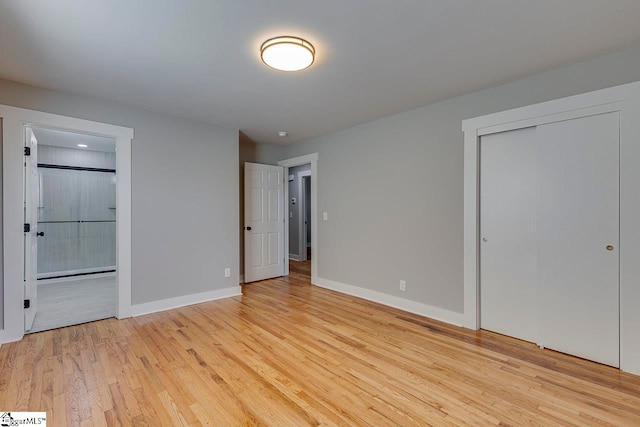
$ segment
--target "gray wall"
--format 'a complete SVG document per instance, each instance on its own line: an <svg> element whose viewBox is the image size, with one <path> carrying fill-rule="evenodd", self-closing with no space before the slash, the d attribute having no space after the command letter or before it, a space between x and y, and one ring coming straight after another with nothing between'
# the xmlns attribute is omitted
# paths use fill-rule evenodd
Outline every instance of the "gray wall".
<svg viewBox="0 0 640 427"><path fill-rule="evenodd" d="M152 113L103 100L51 91L0 79L0 103L15 106L135 128L135 139L132 144L132 303L137 304L234 286L238 285L238 131ZM231 268L232 278L224 278L224 267Z"/></svg>
<svg viewBox="0 0 640 427"><path fill-rule="evenodd" d="M301 255L299 246L300 232L299 216L302 209L301 201L302 202L301 192L302 188L299 181L298 173L304 171L308 171L312 168L310 164L307 164L290 168L288 174L294 176L293 181L288 181L289 191L288 210L289 208L289 254L298 256ZM291 199L296 197L296 205L292 204Z"/></svg>
<svg viewBox="0 0 640 427"><path fill-rule="evenodd" d="M329 221L320 221L318 225L319 264L317 273L319 277L406 298L423 303L457 312L463 312L463 136L460 123L463 119L640 80L640 46L632 48L496 87L409 111L369 123L281 148L281 159L319 152L318 177L319 219L324 211L329 213ZM399 279L407 280L406 293L398 290Z"/></svg>
<svg viewBox="0 0 640 427"><path fill-rule="evenodd" d="M112 172L87 171L47 168L39 167L38 172L41 177L40 184L41 203L38 209L38 230L45 233L38 240L38 277L50 277L63 274L72 274L113 268L116 263L116 175ZM115 153L42 145L43 138L39 138L37 157L39 164L111 169L115 169L116 163Z"/></svg>
<svg viewBox="0 0 640 427"><path fill-rule="evenodd" d="M3 227L3 143L2 120L0 117L0 242L4 242ZM0 328L4 328L4 271L3 267L4 257L4 244L0 244Z"/></svg>

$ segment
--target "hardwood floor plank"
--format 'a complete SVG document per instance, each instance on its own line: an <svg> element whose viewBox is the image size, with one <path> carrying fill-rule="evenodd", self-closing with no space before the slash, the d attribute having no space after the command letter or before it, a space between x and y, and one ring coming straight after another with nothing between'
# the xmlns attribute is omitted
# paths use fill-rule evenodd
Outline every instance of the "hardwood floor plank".
<svg viewBox="0 0 640 427"><path fill-rule="evenodd" d="M91 410L91 420L94 427L106 427L107 425L103 410L101 409L99 405L92 405Z"/></svg>
<svg viewBox="0 0 640 427"><path fill-rule="evenodd" d="M62 426L71 425L68 421L66 415L67 415L66 406L66 397L63 393L59 395L55 395L53 401L53 407L50 413L47 414L47 420L49 424L49 419L51 419L51 424L55 426ZM32 410L40 410L36 409L23 408L25 409L19 407L21 411Z"/></svg>
<svg viewBox="0 0 640 427"><path fill-rule="evenodd" d="M292 266L290 276L246 285L240 296L119 321L111 319L28 335L21 341L0 347L0 407L12 410L46 410L52 425L106 426L287 425L455 425L640 425L640 377L486 331L471 331L308 284L309 265Z"/></svg>

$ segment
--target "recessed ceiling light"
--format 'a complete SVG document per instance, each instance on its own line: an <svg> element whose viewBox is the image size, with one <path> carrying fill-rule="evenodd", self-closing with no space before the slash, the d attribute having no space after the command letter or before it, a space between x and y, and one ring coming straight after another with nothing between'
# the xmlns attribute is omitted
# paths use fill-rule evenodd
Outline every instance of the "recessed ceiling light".
<svg viewBox="0 0 640 427"><path fill-rule="evenodd" d="M89 147L85 144L77 144L78 147L82 148L86 148Z"/></svg>
<svg viewBox="0 0 640 427"><path fill-rule="evenodd" d="M279 131L278 134L280 137L286 137L288 136L288 132L284 131Z"/></svg>
<svg viewBox="0 0 640 427"><path fill-rule="evenodd" d="M270 67L282 71L298 71L307 68L314 62L315 54L315 48L310 43L303 39L291 36L280 36L268 40L263 43L260 49L263 62Z"/></svg>

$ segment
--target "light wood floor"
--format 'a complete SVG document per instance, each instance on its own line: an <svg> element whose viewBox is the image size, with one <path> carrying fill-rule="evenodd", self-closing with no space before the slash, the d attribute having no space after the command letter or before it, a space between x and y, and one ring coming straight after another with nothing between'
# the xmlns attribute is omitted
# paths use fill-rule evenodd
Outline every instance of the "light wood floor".
<svg viewBox="0 0 640 427"><path fill-rule="evenodd" d="M81 276L86 278L55 279L50 281L39 281L38 286L38 310L30 333L43 331L112 317L116 316L116 280L115 273L111 274L91 276Z"/></svg>
<svg viewBox="0 0 640 427"><path fill-rule="evenodd" d="M310 258L306 261L295 261L289 260L289 266L290 272L294 273L298 273L299 275L304 276L310 277L311 273L311 260Z"/></svg>
<svg viewBox="0 0 640 427"><path fill-rule="evenodd" d="M310 285L306 276L294 272L290 277L247 285L242 296L120 321L110 319L26 336L22 341L0 347L0 409L46 411L52 426L83 425L273 425L282 426L321 425L544 425L640 425L640 377L491 333L466 330Z"/></svg>

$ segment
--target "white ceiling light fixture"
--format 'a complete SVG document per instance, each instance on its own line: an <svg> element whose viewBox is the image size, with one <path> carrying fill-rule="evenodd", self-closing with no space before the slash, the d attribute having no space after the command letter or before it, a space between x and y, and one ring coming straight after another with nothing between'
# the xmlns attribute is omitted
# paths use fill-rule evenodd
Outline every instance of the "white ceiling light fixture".
<svg viewBox="0 0 640 427"><path fill-rule="evenodd" d="M86 148L89 146L85 144L77 144L78 147L82 148Z"/></svg>
<svg viewBox="0 0 640 427"><path fill-rule="evenodd" d="M305 40L294 36L279 36L265 41L260 48L262 61L268 66L275 69L283 71L297 71L305 69L314 63L315 55L315 49L312 44Z"/></svg>
<svg viewBox="0 0 640 427"><path fill-rule="evenodd" d="M288 132L284 131L278 131L278 135L281 137L286 137L288 136Z"/></svg>

